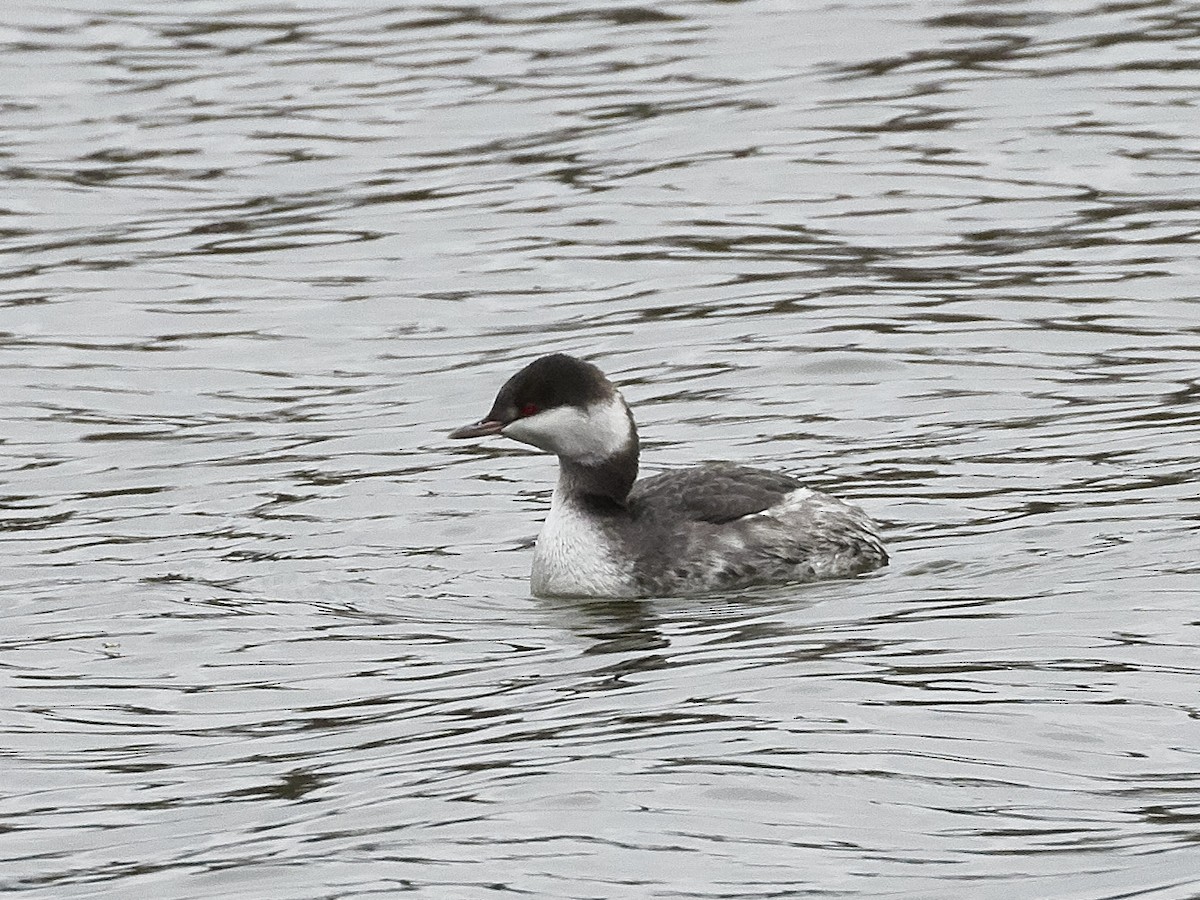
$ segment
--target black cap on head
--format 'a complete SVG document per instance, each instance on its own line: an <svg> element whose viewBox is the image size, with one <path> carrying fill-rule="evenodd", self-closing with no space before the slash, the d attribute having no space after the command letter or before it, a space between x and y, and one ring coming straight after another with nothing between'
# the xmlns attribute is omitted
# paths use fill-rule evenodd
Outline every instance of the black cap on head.
<svg viewBox="0 0 1200 900"><path fill-rule="evenodd" d="M451 438L466 438L498 433L504 426L520 418L565 405L587 406L611 398L616 390L598 367L577 358L564 354L553 354L537 359L511 377L501 388L488 415L478 423L460 428L451 433Z"/></svg>
<svg viewBox="0 0 1200 900"><path fill-rule="evenodd" d="M565 405L586 406L613 396L613 387L598 367L569 355L555 354L539 358L511 377L499 391L488 418L504 417L508 420L518 417L524 409L533 406L539 411Z"/></svg>

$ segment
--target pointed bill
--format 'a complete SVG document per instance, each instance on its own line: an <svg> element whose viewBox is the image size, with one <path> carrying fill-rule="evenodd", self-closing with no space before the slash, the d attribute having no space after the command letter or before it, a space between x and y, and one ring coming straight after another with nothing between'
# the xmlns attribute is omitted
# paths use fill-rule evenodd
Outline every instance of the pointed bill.
<svg viewBox="0 0 1200 900"><path fill-rule="evenodd" d="M478 422L462 426L449 433L449 439L462 439L473 438L497 434L504 428L506 423L485 418Z"/></svg>

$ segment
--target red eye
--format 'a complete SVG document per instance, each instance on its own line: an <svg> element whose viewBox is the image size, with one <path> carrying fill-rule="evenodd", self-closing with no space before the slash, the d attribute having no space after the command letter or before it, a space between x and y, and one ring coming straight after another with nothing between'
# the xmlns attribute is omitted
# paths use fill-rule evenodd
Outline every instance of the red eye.
<svg viewBox="0 0 1200 900"><path fill-rule="evenodd" d="M521 410L521 416L524 417L531 416L535 414L539 411L537 406L532 403L526 403Z"/></svg>

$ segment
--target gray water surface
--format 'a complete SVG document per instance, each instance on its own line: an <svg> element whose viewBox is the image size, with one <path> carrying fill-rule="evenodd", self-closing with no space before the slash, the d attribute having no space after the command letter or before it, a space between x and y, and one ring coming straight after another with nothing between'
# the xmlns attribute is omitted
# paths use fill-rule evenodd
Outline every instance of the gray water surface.
<svg viewBox="0 0 1200 900"><path fill-rule="evenodd" d="M0 12L0 670L0 889L21 897L422 897L675 898L844 897L1188 900L1200 896L1200 312L1200 23L1193 3L717 2L440 4L16 1ZM498 441L463 447L444 433L483 414L504 377L549 350L587 355L620 383L640 419L646 472L708 458L786 469L865 508L884 523L894 563L876 577L689 600L581 603L529 596L530 551L554 476L553 460Z"/></svg>

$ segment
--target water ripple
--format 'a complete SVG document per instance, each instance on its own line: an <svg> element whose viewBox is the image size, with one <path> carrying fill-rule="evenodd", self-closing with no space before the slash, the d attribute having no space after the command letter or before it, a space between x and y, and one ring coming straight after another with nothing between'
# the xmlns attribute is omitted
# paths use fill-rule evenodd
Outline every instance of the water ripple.
<svg viewBox="0 0 1200 900"><path fill-rule="evenodd" d="M1195 15L1180 2L996 10L945 2L915 11L869 1L808 9L766 2L572 8L552 1L485 7L240 7L16 3L0 30L2 216L0 511L4 598L0 886L27 897L385 894L735 898L778 896L1189 898L1197 894L1196 502L1200 332L1195 313ZM445 431L484 412L502 378L548 349L587 354L613 375L637 409L648 472L705 458L779 466L864 505L885 524L894 563L873 578L686 601L560 602L528 596L529 549L550 490L553 462L510 445L446 446Z"/></svg>

